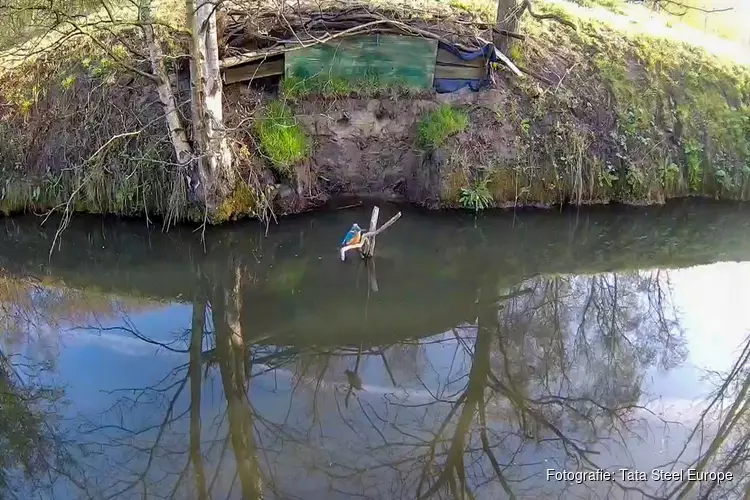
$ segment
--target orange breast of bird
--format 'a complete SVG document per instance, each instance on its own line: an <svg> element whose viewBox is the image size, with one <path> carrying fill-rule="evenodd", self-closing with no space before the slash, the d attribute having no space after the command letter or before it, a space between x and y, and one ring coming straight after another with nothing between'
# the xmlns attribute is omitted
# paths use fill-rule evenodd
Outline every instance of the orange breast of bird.
<svg viewBox="0 0 750 500"><path fill-rule="evenodd" d="M350 244L355 245L355 244L359 244L361 239L361 233L359 232L357 233L356 233L352 239Z"/></svg>

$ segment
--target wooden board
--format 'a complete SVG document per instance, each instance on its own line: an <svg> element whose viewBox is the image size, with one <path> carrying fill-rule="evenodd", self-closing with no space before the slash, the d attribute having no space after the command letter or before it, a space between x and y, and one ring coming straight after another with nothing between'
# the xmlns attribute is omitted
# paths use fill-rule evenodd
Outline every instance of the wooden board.
<svg viewBox="0 0 750 500"><path fill-rule="evenodd" d="M435 74L435 79L467 79L476 80L483 79L487 74L485 67L471 67L447 65L438 64L436 65Z"/></svg>
<svg viewBox="0 0 750 500"><path fill-rule="evenodd" d="M466 61L446 50L438 49L437 56L437 63L440 64L441 63L453 65L471 67L484 67L486 62L484 58L478 58L474 60L470 61Z"/></svg>
<svg viewBox="0 0 750 500"><path fill-rule="evenodd" d="M264 61L258 61L224 69L224 80L225 84L229 84L277 75L282 75L284 72L284 56L272 59L267 59Z"/></svg>
<svg viewBox="0 0 750 500"><path fill-rule="evenodd" d="M381 85L395 84L406 85L413 88L431 88L433 84L438 41L424 38L394 35L365 35L338 39L325 44L320 44L288 52L285 58L285 77L357 80L373 78Z"/></svg>

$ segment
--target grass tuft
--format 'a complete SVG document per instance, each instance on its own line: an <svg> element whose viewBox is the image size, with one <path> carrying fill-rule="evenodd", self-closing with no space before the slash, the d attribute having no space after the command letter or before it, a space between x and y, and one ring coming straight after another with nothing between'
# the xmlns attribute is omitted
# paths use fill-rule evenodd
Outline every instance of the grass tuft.
<svg viewBox="0 0 750 500"><path fill-rule="evenodd" d="M464 131L468 127L469 121L468 114L462 110L449 105L442 105L436 110L430 113L423 118L419 124L418 135L419 145L426 148L434 149L442 145L448 137Z"/></svg>
<svg viewBox="0 0 750 500"><path fill-rule="evenodd" d="M468 209L478 212L488 208L493 204L493 198L488 186L489 182L488 178L484 178L477 181L469 187L461 189L461 193L459 198L459 202L462 207Z"/></svg>
<svg viewBox="0 0 750 500"><path fill-rule="evenodd" d="M356 79L334 78L319 76L307 78L292 76L283 79L281 83L281 93L287 99L295 100L314 95L329 99L341 98L355 95L359 97L370 98L381 96L410 96L418 94L421 90L409 86L405 83L393 82L384 82L376 75L366 75Z"/></svg>
<svg viewBox="0 0 750 500"><path fill-rule="evenodd" d="M306 158L310 151L309 140L297 123L288 105L282 101L271 101L264 115L257 123L256 130L262 152L279 172L283 174L289 174L293 165Z"/></svg>

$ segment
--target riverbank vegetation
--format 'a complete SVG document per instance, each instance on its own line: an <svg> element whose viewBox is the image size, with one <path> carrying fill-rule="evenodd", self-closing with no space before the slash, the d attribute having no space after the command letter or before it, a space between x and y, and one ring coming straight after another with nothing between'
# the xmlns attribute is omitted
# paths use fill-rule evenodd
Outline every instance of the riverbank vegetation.
<svg viewBox="0 0 750 500"><path fill-rule="evenodd" d="M107 9L104 0L61 5L64 30L42 22L31 32L20 21L23 3L16 12L0 14L2 25L15 27L0 39L0 209L3 213L56 211L106 213L153 218L218 222L246 215L269 219L275 212L301 212L334 196L390 190L407 201L432 206L478 209L499 206L605 203L659 203L673 197L700 196L745 200L750 196L750 74L746 52L705 36L686 44L690 31L676 18L618 1L533 2L535 18L525 12L517 29L521 36L506 51L525 76L521 79L498 67L492 90L441 98L364 77L358 81L320 78L287 78L271 91L243 85L226 86L223 101L229 168L216 176L210 212L201 193L207 182L205 172L189 170L176 156L175 137L184 134L185 153L202 159L198 145L207 131L195 128L194 95L182 77L188 69L192 44L184 11L166 2L153 3L146 22L138 9ZM420 14L428 24L453 15L475 22L494 23L494 2L425 1ZM369 4L390 16L407 8L394 0ZM175 124L165 120L164 88L173 93ZM153 67L153 36L161 42L163 67ZM220 12L217 31L220 45L227 38ZM729 37L735 33L727 25L720 30Z"/></svg>

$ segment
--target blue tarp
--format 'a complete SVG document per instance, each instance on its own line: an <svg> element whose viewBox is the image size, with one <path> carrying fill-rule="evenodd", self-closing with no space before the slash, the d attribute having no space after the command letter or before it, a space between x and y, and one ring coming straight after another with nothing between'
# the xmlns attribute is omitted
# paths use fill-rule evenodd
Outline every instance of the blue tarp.
<svg viewBox="0 0 750 500"><path fill-rule="evenodd" d="M434 88L439 93L447 93L454 92L460 89L468 86L473 91L478 91L489 83L489 76L481 79L460 79L434 78ZM486 61L493 62L497 62L495 47L492 43L486 45L480 50L473 52L465 52L460 50L456 46L439 42L438 45L438 50L442 49L466 61L472 61L482 57Z"/></svg>

